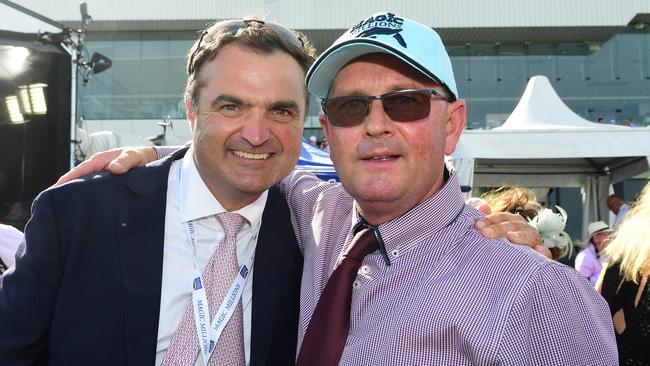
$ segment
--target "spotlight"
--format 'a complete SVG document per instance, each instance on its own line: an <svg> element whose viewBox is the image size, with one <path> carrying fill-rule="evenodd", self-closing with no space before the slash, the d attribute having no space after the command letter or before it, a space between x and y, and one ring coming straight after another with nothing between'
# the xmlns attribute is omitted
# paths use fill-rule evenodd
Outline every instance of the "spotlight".
<svg viewBox="0 0 650 366"><path fill-rule="evenodd" d="M107 57L99 53L93 53L92 58L91 56L90 66L93 71L94 74L97 74L106 70L112 66L112 60Z"/></svg>
<svg viewBox="0 0 650 366"><path fill-rule="evenodd" d="M33 114L47 114L47 106L45 98L45 94L44 90L47 84L41 83L33 84L29 85L29 93L31 104L31 109Z"/></svg>
<svg viewBox="0 0 650 366"><path fill-rule="evenodd" d="M22 113L21 113L19 104L18 97L14 95L5 97L5 102L7 110L9 114L10 121L15 124L20 123L24 123L25 121Z"/></svg>

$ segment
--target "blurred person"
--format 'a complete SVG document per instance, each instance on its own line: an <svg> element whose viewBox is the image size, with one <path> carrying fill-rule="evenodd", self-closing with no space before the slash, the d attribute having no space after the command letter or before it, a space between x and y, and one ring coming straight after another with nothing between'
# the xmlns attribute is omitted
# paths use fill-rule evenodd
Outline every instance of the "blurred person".
<svg viewBox="0 0 650 366"><path fill-rule="evenodd" d="M322 141L320 145L320 149L324 150L325 151L329 152L329 147L328 143L327 138L328 137L324 136Z"/></svg>
<svg viewBox="0 0 650 366"><path fill-rule="evenodd" d="M88 177L42 192L33 204L33 213L26 230L26 250L17 259L16 268L0 278L0 364L5 365L215 365L266 365L291 364L295 361L298 322L299 290L303 259L290 224L287 203L275 184L292 170L299 155L309 96L302 82L316 52L304 37L280 25L255 19L238 19L219 22L204 31L188 53L185 101L193 137L193 144L156 163L122 176L101 175Z"/></svg>
<svg viewBox="0 0 650 366"><path fill-rule="evenodd" d="M23 242L24 235L21 231L10 225L0 224L0 275L4 273L8 269L14 266L15 262L15 255L19 245Z"/></svg>
<svg viewBox="0 0 650 366"><path fill-rule="evenodd" d="M629 206L626 204L621 196L616 194L613 194L607 197L607 205L610 211L611 211L616 215L615 220L613 226L615 228L622 222L629 210Z"/></svg>
<svg viewBox="0 0 650 366"><path fill-rule="evenodd" d="M551 259L558 260L571 256L573 249L573 245L569 236L564 230L566 225L567 217L566 211L557 205L559 213L555 213L551 210L543 207L537 201L534 193L528 189L521 187L515 186L513 187L502 187L486 193L482 195L482 198L489 207L490 212L509 212L518 214L524 217L538 232L542 238L544 246L549 250Z"/></svg>
<svg viewBox="0 0 650 366"><path fill-rule="evenodd" d="M577 254L575 261L575 269L582 274L594 285L595 285L602 269L602 265L606 262L606 255L603 255L603 251L609 242L612 231L606 223L602 221L593 222L588 225L588 236L586 242L586 247Z"/></svg>
<svg viewBox="0 0 650 366"><path fill-rule="evenodd" d="M316 136L312 135L309 138L309 143L313 146L318 147L317 138Z"/></svg>
<svg viewBox="0 0 650 366"><path fill-rule="evenodd" d="M630 116L629 116L624 119L622 124L625 126L632 127L637 127L637 126L633 121L632 117Z"/></svg>
<svg viewBox="0 0 650 366"><path fill-rule="evenodd" d="M610 259L603 269L604 273L599 280L597 287L609 305L612 317L618 345L620 366L650 365L650 352L648 348L650 341L650 282L648 278L650 274L650 183L647 183L636 202L632 207L626 218L615 231L613 239L604 251Z"/></svg>
<svg viewBox="0 0 650 366"><path fill-rule="evenodd" d="M536 198L533 192L522 187L502 187L486 193L481 196L489 205L493 213L494 212L509 212L519 214L529 220L536 216L542 207L536 200Z"/></svg>
<svg viewBox="0 0 650 366"><path fill-rule="evenodd" d="M574 275L524 247L484 238L474 227L479 214L464 205L456 176L443 166L444 151L452 152L465 121L464 101L457 99L454 81L449 59L437 34L429 28L389 13L378 13L351 28L312 68L306 80L312 93L326 97L321 123L330 143L332 157L344 185L323 182L308 173L294 172L280 184L292 210L292 219L305 259L301 296L300 365L445 363L453 360L468 364L477 359L516 365L529 358L542 363L566 364L568 354L549 354L541 344L549 339L558 346L565 342L564 335L605 340L597 349L588 341L577 359L595 364L609 364L614 341L612 331L602 324L600 314L607 309L595 291ZM563 313L543 314L531 311L530 301L544 309L547 298L585 316L588 325L561 318ZM564 303L565 294L552 296L556 288L547 289L548 278L560 280L571 288L574 298ZM415 58L426 67L419 71L395 56L400 52ZM436 281L450 273L457 281ZM384 24L392 24L396 28L384 33ZM351 55L341 51L343 45L350 45ZM502 228L513 223L499 222L494 229ZM403 43L410 42L414 51L404 49ZM490 288L488 297L477 288ZM404 295L412 299L402 308ZM359 114L346 107L360 106ZM327 85L332 85L332 95L327 96ZM379 103L388 103L392 108L380 108ZM378 41L377 47L361 47ZM481 268L480 274L465 268ZM362 96L371 93L385 93L377 96ZM318 77L318 86L309 84ZM489 220L478 226L486 229ZM458 290L459 283L470 287ZM501 341L484 343L496 337ZM469 264L458 267L458 261Z"/></svg>

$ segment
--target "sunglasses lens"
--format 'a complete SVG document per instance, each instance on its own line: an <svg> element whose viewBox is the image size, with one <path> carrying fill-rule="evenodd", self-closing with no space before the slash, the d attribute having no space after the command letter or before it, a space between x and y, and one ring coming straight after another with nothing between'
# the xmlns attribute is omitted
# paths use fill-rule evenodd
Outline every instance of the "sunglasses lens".
<svg viewBox="0 0 650 366"><path fill-rule="evenodd" d="M422 90L417 90L399 91L378 96L363 97L355 96L346 96L327 99L324 103L324 110L333 126L343 127L354 126L363 123L369 111L369 104L374 99L381 99L383 108L385 112L393 121L400 122L407 122L416 121L427 117L430 113L431 99L432 92L426 88Z"/></svg>
<svg viewBox="0 0 650 366"><path fill-rule="evenodd" d="M425 91L409 91L407 92L398 92L387 95L383 97L383 105L386 112L393 121L400 122L408 122L422 119L428 116L430 111L430 104L431 96Z"/></svg>
<svg viewBox="0 0 650 366"><path fill-rule="evenodd" d="M324 108L329 120L332 125L342 127L358 125L363 122L367 114L368 108L368 102L365 98L349 96L351 97L340 97L329 99L325 102Z"/></svg>

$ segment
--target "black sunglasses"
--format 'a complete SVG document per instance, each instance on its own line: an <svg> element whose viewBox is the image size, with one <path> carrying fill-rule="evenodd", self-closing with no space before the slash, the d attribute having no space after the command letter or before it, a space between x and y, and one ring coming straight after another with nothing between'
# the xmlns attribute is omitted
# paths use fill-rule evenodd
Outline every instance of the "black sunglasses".
<svg viewBox="0 0 650 366"><path fill-rule="evenodd" d="M265 28L274 31L287 43L299 49L303 48L304 46L303 40L294 32L287 28L277 23L254 19L237 19L235 20L225 21L220 23L219 29L229 34L234 34L240 29L246 28L254 24L261 28ZM204 37L208 34L208 30L204 30L199 39L197 46L190 56L188 66L188 76L194 73L194 60L198 53L203 49L202 44Z"/></svg>
<svg viewBox="0 0 650 366"><path fill-rule="evenodd" d="M322 101L322 107L325 114L327 115L329 123L338 127L349 127L358 125L362 123L370 112L370 103L376 99L380 99L385 112L393 121L400 122L409 122L419 120L427 117L430 113L431 99L433 95L450 102L450 97L441 91L431 88L424 89L410 89L397 91L375 96L345 96L329 98Z"/></svg>

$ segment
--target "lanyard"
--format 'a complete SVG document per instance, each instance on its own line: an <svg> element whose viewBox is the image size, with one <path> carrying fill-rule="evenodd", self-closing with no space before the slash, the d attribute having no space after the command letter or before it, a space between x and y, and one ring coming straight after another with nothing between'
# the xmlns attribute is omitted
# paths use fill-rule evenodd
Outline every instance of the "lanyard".
<svg viewBox="0 0 650 366"><path fill-rule="evenodd" d="M193 254L193 258L194 276L192 282L192 303L194 312L195 324L201 353L205 366L208 362L215 348L217 341L234 312L241 297L249 273L253 263L254 255L254 251L240 268L220 306L215 314L214 319L210 322L210 313L204 283L196 257L197 240L195 224L193 220L184 223L189 245ZM179 181L178 185L179 189L179 201L180 201L181 173L182 167L179 165L178 170ZM218 246L215 250L221 250ZM179 202L179 207L183 204Z"/></svg>

